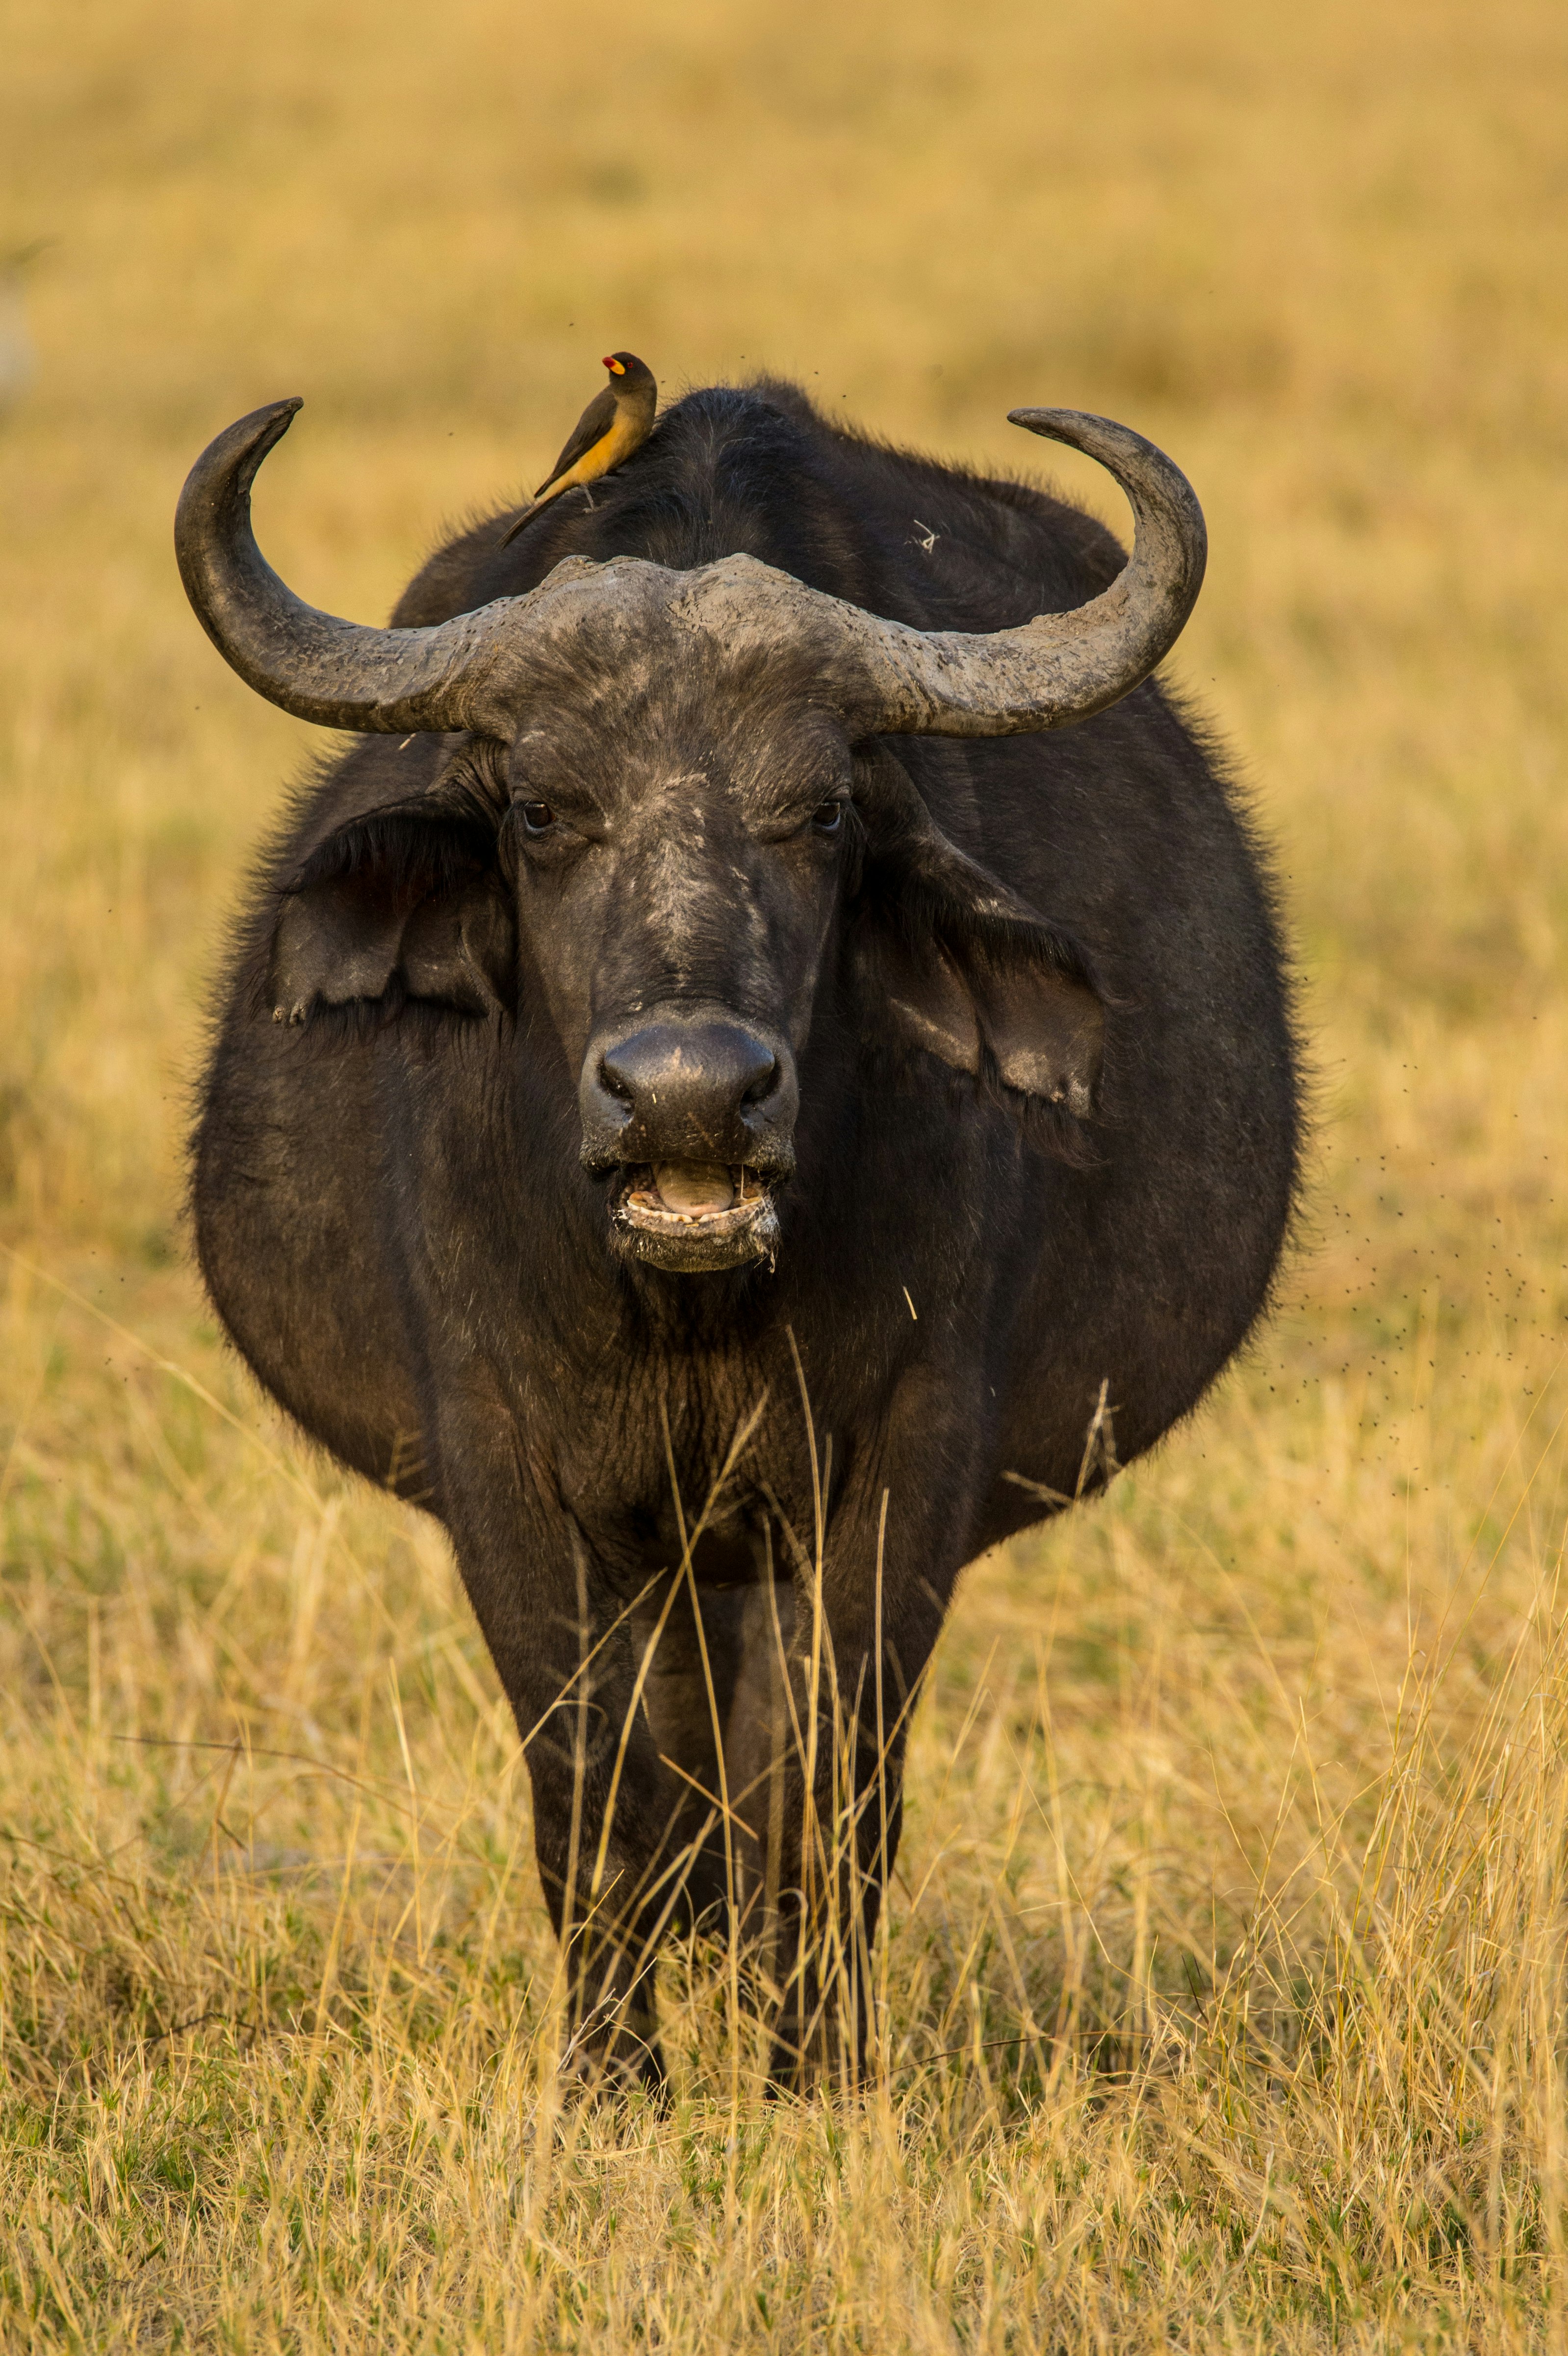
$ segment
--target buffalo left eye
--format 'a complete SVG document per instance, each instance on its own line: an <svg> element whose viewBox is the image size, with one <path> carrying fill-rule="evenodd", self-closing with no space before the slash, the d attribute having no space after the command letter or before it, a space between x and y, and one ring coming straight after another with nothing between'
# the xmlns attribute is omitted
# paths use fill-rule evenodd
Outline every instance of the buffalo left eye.
<svg viewBox="0 0 1568 2356"><path fill-rule="evenodd" d="M521 804L521 812L525 828L529 834L542 834L555 823L555 812L549 804L535 800Z"/></svg>
<svg viewBox="0 0 1568 2356"><path fill-rule="evenodd" d="M841 825L844 812L844 805L841 800L828 799L821 803L813 813L810 822L815 830L825 835L830 835L837 831Z"/></svg>

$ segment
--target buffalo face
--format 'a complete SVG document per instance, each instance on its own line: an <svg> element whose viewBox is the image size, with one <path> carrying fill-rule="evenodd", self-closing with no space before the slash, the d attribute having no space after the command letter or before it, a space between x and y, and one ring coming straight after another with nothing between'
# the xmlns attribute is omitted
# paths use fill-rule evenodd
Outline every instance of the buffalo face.
<svg viewBox="0 0 1568 2356"><path fill-rule="evenodd" d="M794 1170L799 1056L810 1026L817 983L855 850L849 752L837 728L797 710L741 705L720 691L682 726L679 697L653 694L636 713L602 712L591 735L575 710L538 711L508 751L503 848L515 897L524 981L543 1001L578 1085L583 1168L605 1182L613 1239L624 1254L675 1271L719 1269L773 1257L779 1237L774 1190Z"/></svg>

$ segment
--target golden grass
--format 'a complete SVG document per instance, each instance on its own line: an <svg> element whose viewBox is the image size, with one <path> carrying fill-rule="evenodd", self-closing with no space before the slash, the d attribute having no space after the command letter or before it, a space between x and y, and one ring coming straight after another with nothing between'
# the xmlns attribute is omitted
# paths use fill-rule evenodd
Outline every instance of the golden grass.
<svg viewBox="0 0 1568 2356"><path fill-rule="evenodd" d="M1564 2334L1564 1684L1562 1100L1568 285L1559 247L1566 20L1545 0L1263 12L1221 0L1063 9L648 0L636 9L281 0L261 16L187 0L15 0L0 106L13 189L0 245L54 236L31 273L39 383L0 429L7 921L0 939L4 1575L0 1584L0 2346L57 2349L727 2349L1558 2348ZM382 612L443 519L539 478L613 344L645 351L667 382L780 365L880 429L988 464L1038 465L1001 413L1037 400L1103 408L1156 434L1193 474L1214 527L1211 581L1175 668L1238 746L1290 880L1323 1112L1303 1250L1275 1326L1203 1416L1094 1510L975 1569L916 1730L877 2082L863 2101L763 2105L709 1954L677 1959L664 1992L678 2090L672 2115L556 2108L554 1957L534 1885L517 1740L435 1532L327 1471L282 1432L222 1353L181 1254L178 1151L204 981L240 867L307 739L224 674L183 607L166 551L177 482L210 431L280 391L310 402L261 495L263 542L306 595L367 618ZM1104 484L1063 456L1061 476L1115 518Z"/></svg>

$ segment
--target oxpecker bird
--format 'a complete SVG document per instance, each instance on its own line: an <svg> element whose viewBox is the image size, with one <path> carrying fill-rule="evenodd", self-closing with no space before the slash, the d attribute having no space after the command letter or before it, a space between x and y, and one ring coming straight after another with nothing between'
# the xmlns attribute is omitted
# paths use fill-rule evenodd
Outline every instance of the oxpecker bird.
<svg viewBox="0 0 1568 2356"><path fill-rule="evenodd" d="M539 487L533 503L505 531L500 545L507 545L545 505L570 488L590 483L623 464L645 440L653 428L657 395L656 380L643 360L624 350L606 357L603 361L611 380L585 409L549 476Z"/></svg>

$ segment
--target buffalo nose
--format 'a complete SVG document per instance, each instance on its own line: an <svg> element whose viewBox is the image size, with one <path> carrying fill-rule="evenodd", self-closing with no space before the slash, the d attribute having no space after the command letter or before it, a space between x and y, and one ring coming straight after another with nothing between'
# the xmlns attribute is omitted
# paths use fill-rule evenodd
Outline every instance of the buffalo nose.
<svg viewBox="0 0 1568 2356"><path fill-rule="evenodd" d="M798 1080L788 1044L721 1011L667 1012L660 1009L624 1033L606 1032L589 1044L579 1086L584 1165L594 1171L673 1160L749 1167L773 1179L794 1169L793 1130L799 1102Z"/></svg>
<svg viewBox="0 0 1568 2356"><path fill-rule="evenodd" d="M747 1108L760 1105L773 1089L778 1067L773 1049L737 1023L685 1024L653 1023L604 1049L599 1065L603 1086L622 1104L632 1126L649 1139L664 1138L688 1150L709 1149L720 1160L733 1155Z"/></svg>

